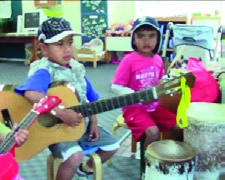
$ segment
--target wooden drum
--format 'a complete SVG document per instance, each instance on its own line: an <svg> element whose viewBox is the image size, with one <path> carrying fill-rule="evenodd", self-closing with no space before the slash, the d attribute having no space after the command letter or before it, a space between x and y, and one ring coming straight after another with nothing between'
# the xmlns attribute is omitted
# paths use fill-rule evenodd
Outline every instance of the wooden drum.
<svg viewBox="0 0 225 180"><path fill-rule="evenodd" d="M183 142L180 142L172 140L161 140L163 141L158 141L154 142L147 147L146 154L145 153L146 161L146 167L145 180L188 180L186 179L192 180L193 178L195 167L195 152L190 146Z"/></svg>
<svg viewBox="0 0 225 180"><path fill-rule="evenodd" d="M218 180L219 176L222 166L221 160L223 155L223 149L222 151L223 141L223 136L225 132L225 104L209 103L200 103L194 102L196 103L191 103L188 109L187 114L189 123L188 127L184 129L184 141L191 146L196 152L196 171L194 175L194 179L199 180Z"/></svg>

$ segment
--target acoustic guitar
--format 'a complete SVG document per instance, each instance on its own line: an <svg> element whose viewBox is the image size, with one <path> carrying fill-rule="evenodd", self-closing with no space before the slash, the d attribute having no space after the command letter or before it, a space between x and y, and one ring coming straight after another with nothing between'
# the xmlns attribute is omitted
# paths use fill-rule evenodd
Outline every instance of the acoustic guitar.
<svg viewBox="0 0 225 180"><path fill-rule="evenodd" d="M50 96L46 96L46 97L42 99L39 103L35 104L34 105L33 107L28 113L23 120L19 123L17 128L7 135L6 137L0 145L0 170L1 168L0 175L0 179L2 180L6 180L13 179L18 175L19 167L13 156L12 152L14 151L15 145L15 141L14 136L16 132L20 129L27 129L35 120L40 114L44 114L48 112L54 108L61 103L61 101L58 97Z"/></svg>
<svg viewBox="0 0 225 180"><path fill-rule="evenodd" d="M121 96L113 97L108 99L104 99L94 102L84 104L80 104L77 97L73 91L64 84L49 88L47 94L51 96L57 96L62 100L62 104L67 108L72 109L77 112L81 112L84 117L87 117L94 114L97 114L115 109L141 102L157 99L160 95L167 94L171 94L179 91L180 81L181 76L172 79L167 81L161 84L155 88L151 88L137 92ZM29 138L26 142L22 147L16 149L16 157L17 161L27 160L39 153L47 147L52 144L61 142L66 141L73 141L79 139L83 134L85 130L85 126L84 121L75 127L71 127L64 124L58 119L49 114L38 116L38 120L30 127L29 132ZM26 98L13 92L9 91L2 91L0 94L0 109L8 108L13 121L18 123L22 116L28 112L32 105ZM186 79L186 84L190 87L194 87L195 78L192 73L188 73L183 75ZM0 115L0 121L3 121L2 117Z"/></svg>

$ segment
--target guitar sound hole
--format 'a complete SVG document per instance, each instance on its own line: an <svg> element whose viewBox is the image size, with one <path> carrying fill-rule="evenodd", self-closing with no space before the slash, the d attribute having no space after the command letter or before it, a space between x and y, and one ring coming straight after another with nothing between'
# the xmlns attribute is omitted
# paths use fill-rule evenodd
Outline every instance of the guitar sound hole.
<svg viewBox="0 0 225 180"><path fill-rule="evenodd" d="M38 119L39 126L40 125L44 127L52 127L56 125L57 124L61 123L63 122L59 119L50 114L43 114L45 115L41 115Z"/></svg>

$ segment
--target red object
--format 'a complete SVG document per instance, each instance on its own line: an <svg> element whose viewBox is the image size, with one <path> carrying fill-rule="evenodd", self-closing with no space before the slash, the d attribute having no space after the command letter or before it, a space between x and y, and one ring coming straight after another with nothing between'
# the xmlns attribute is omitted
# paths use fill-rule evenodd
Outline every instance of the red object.
<svg viewBox="0 0 225 180"><path fill-rule="evenodd" d="M0 179L3 180L13 180L18 176L19 168L19 167L12 154L11 153L7 153L5 154L0 154L0 170L1 168L0 175Z"/></svg>
<svg viewBox="0 0 225 180"><path fill-rule="evenodd" d="M195 87L191 88L191 102L214 102L219 99L218 98L220 95L220 91L219 86L215 78L213 77L209 71L207 71L205 66L200 60L191 57L191 58L188 59L187 70L192 72L195 77L196 77L196 81L194 86Z"/></svg>
<svg viewBox="0 0 225 180"><path fill-rule="evenodd" d="M44 114L49 112L49 111L53 109L58 105L61 103L61 99L60 99L56 96L46 96L46 97L42 99L39 103L35 104L34 109L34 110L39 112L40 114Z"/></svg>
<svg viewBox="0 0 225 180"><path fill-rule="evenodd" d="M142 134L146 131L146 129L152 126L156 126L159 128L160 132L164 132L168 131L173 127L176 125L176 115L169 110L165 107L161 105L158 105L155 111L149 112L148 112L144 109L140 107L128 107L123 114L124 119L128 128L130 129L132 133L132 137L134 138L136 142L140 141L140 138Z"/></svg>

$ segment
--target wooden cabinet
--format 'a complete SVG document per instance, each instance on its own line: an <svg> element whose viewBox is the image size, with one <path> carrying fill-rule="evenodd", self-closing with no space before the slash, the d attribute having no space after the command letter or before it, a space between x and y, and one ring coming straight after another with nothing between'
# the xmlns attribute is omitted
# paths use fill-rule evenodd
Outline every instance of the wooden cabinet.
<svg viewBox="0 0 225 180"><path fill-rule="evenodd" d="M132 47L131 46L131 37L125 37L119 36L115 37L111 36L110 37L106 36L105 39L105 49L108 51L133 51Z"/></svg>

